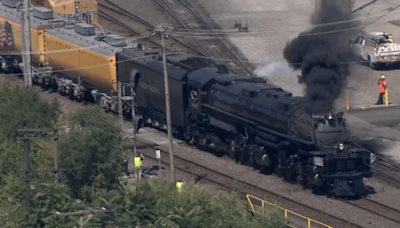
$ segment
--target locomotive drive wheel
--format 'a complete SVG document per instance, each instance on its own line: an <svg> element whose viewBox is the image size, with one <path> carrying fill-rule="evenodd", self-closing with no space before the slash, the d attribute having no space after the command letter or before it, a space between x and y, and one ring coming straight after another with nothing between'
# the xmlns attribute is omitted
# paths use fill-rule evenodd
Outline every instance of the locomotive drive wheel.
<svg viewBox="0 0 400 228"><path fill-rule="evenodd" d="M283 177L285 180L285 171L284 167L286 166L286 152L284 151L279 151L277 155L277 162L275 170L276 172L279 177Z"/></svg>

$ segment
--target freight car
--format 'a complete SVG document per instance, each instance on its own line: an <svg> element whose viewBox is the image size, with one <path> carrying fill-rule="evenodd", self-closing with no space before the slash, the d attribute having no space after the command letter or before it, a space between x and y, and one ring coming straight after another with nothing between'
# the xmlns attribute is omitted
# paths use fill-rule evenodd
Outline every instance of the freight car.
<svg viewBox="0 0 400 228"><path fill-rule="evenodd" d="M97 25L98 18L97 9L97 0L81 0L77 1L73 0L31 0L31 4L36 6L40 6L45 7L54 11L54 12L66 15L74 15L80 14L81 18L85 23Z"/></svg>
<svg viewBox="0 0 400 228"><path fill-rule="evenodd" d="M295 182L314 189L315 191L337 196L361 196L364 191L363 178L371 176L371 153L351 141L346 121L341 113L316 113L312 115L305 112L304 97L295 97L280 88L261 82L256 82L246 77L232 73L223 65L215 65L203 59L170 53L167 56L167 70L169 77L172 117L172 129L174 136L205 150L210 150L220 155L227 154L239 162L256 166L263 172L275 172L289 182ZM106 110L118 111L117 81L134 86L136 101L135 106L137 127L149 126L166 131L166 126L163 66L160 58L161 50L145 48L139 44L133 42L129 44L125 38L99 31L93 26L75 21L61 14L52 14L53 18L43 13L42 8L33 8L34 15L31 19L32 25L32 58L35 64L32 80L46 88L51 87L73 98L92 100L102 105ZM3 27L1 43L1 68L8 73L20 69L20 38L13 35L19 33L19 14L17 8L7 8L3 5L0 9L0 23ZM130 90L123 90L121 102L127 115L131 107Z"/></svg>
<svg viewBox="0 0 400 228"><path fill-rule="evenodd" d="M33 75L33 81L46 87L51 87L56 88L63 94L67 95L73 99L83 100L92 98L91 91L96 89L108 95L105 99L111 99L110 95L115 95L117 91L115 60L115 54L122 47L141 47L141 45L114 34L107 33L99 30L92 25L81 23L81 19L75 15L55 13L51 10L43 7L32 7L32 11L30 19L31 25L31 40L32 62L34 66ZM21 35L20 23L21 13L16 2L19 1L2 1L0 8L0 31L1 29L0 50L2 51L0 61L2 71L8 73L18 72L21 67L19 63L21 62ZM51 76L51 72L57 72L58 77Z"/></svg>

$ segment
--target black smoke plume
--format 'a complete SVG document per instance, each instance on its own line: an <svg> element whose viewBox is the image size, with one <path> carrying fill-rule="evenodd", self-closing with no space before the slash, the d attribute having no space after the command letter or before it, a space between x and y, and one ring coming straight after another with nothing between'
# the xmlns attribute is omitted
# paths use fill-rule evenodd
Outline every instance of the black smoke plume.
<svg viewBox="0 0 400 228"><path fill-rule="evenodd" d="M306 98L308 102L308 111L314 113L324 113L329 112L333 109L335 101L339 96L347 83L347 78L350 74L350 69L349 62L354 61L354 57L349 48L349 39L361 32L356 28L360 25L352 19L351 8L345 4L348 0L320 0L320 6L318 12L313 15L313 21L316 25L309 31L304 32L287 44L284 50L284 57L291 67L295 69L301 69L301 82L306 84Z"/></svg>

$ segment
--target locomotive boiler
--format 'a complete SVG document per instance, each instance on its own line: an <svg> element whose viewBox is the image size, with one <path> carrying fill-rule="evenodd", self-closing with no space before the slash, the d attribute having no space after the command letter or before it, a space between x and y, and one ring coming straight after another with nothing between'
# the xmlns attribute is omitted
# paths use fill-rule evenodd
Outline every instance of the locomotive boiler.
<svg viewBox="0 0 400 228"><path fill-rule="evenodd" d="M369 152L351 141L346 120L341 113L322 113L308 114L304 97L296 97L280 88L263 82L257 83L248 77L232 73L223 65L213 65L203 60L182 55L169 54L167 58L171 100L171 115L174 136L180 138L201 149L213 151L218 155L228 154L238 162L255 166L265 173L275 172L289 182L298 183L313 189L317 192L324 192L330 195L341 196L361 196L364 191L363 178L372 176L370 168L371 158ZM164 83L161 59L156 49L151 52L157 56L151 56L147 53L148 57L132 61L128 60L140 56L144 56L143 52L126 49L117 54L117 70L118 80L127 83L135 82L137 102L136 110L141 115L143 126L149 126L162 130L166 130Z"/></svg>

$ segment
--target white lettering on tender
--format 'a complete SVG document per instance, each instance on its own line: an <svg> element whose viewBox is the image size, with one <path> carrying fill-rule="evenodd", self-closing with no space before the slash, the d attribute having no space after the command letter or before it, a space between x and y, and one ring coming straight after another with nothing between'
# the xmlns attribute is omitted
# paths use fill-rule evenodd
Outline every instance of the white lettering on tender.
<svg viewBox="0 0 400 228"><path fill-rule="evenodd" d="M153 93L160 95L161 95L160 90L160 89L154 86L146 84L147 83L141 82L140 85L141 88L148 90Z"/></svg>

